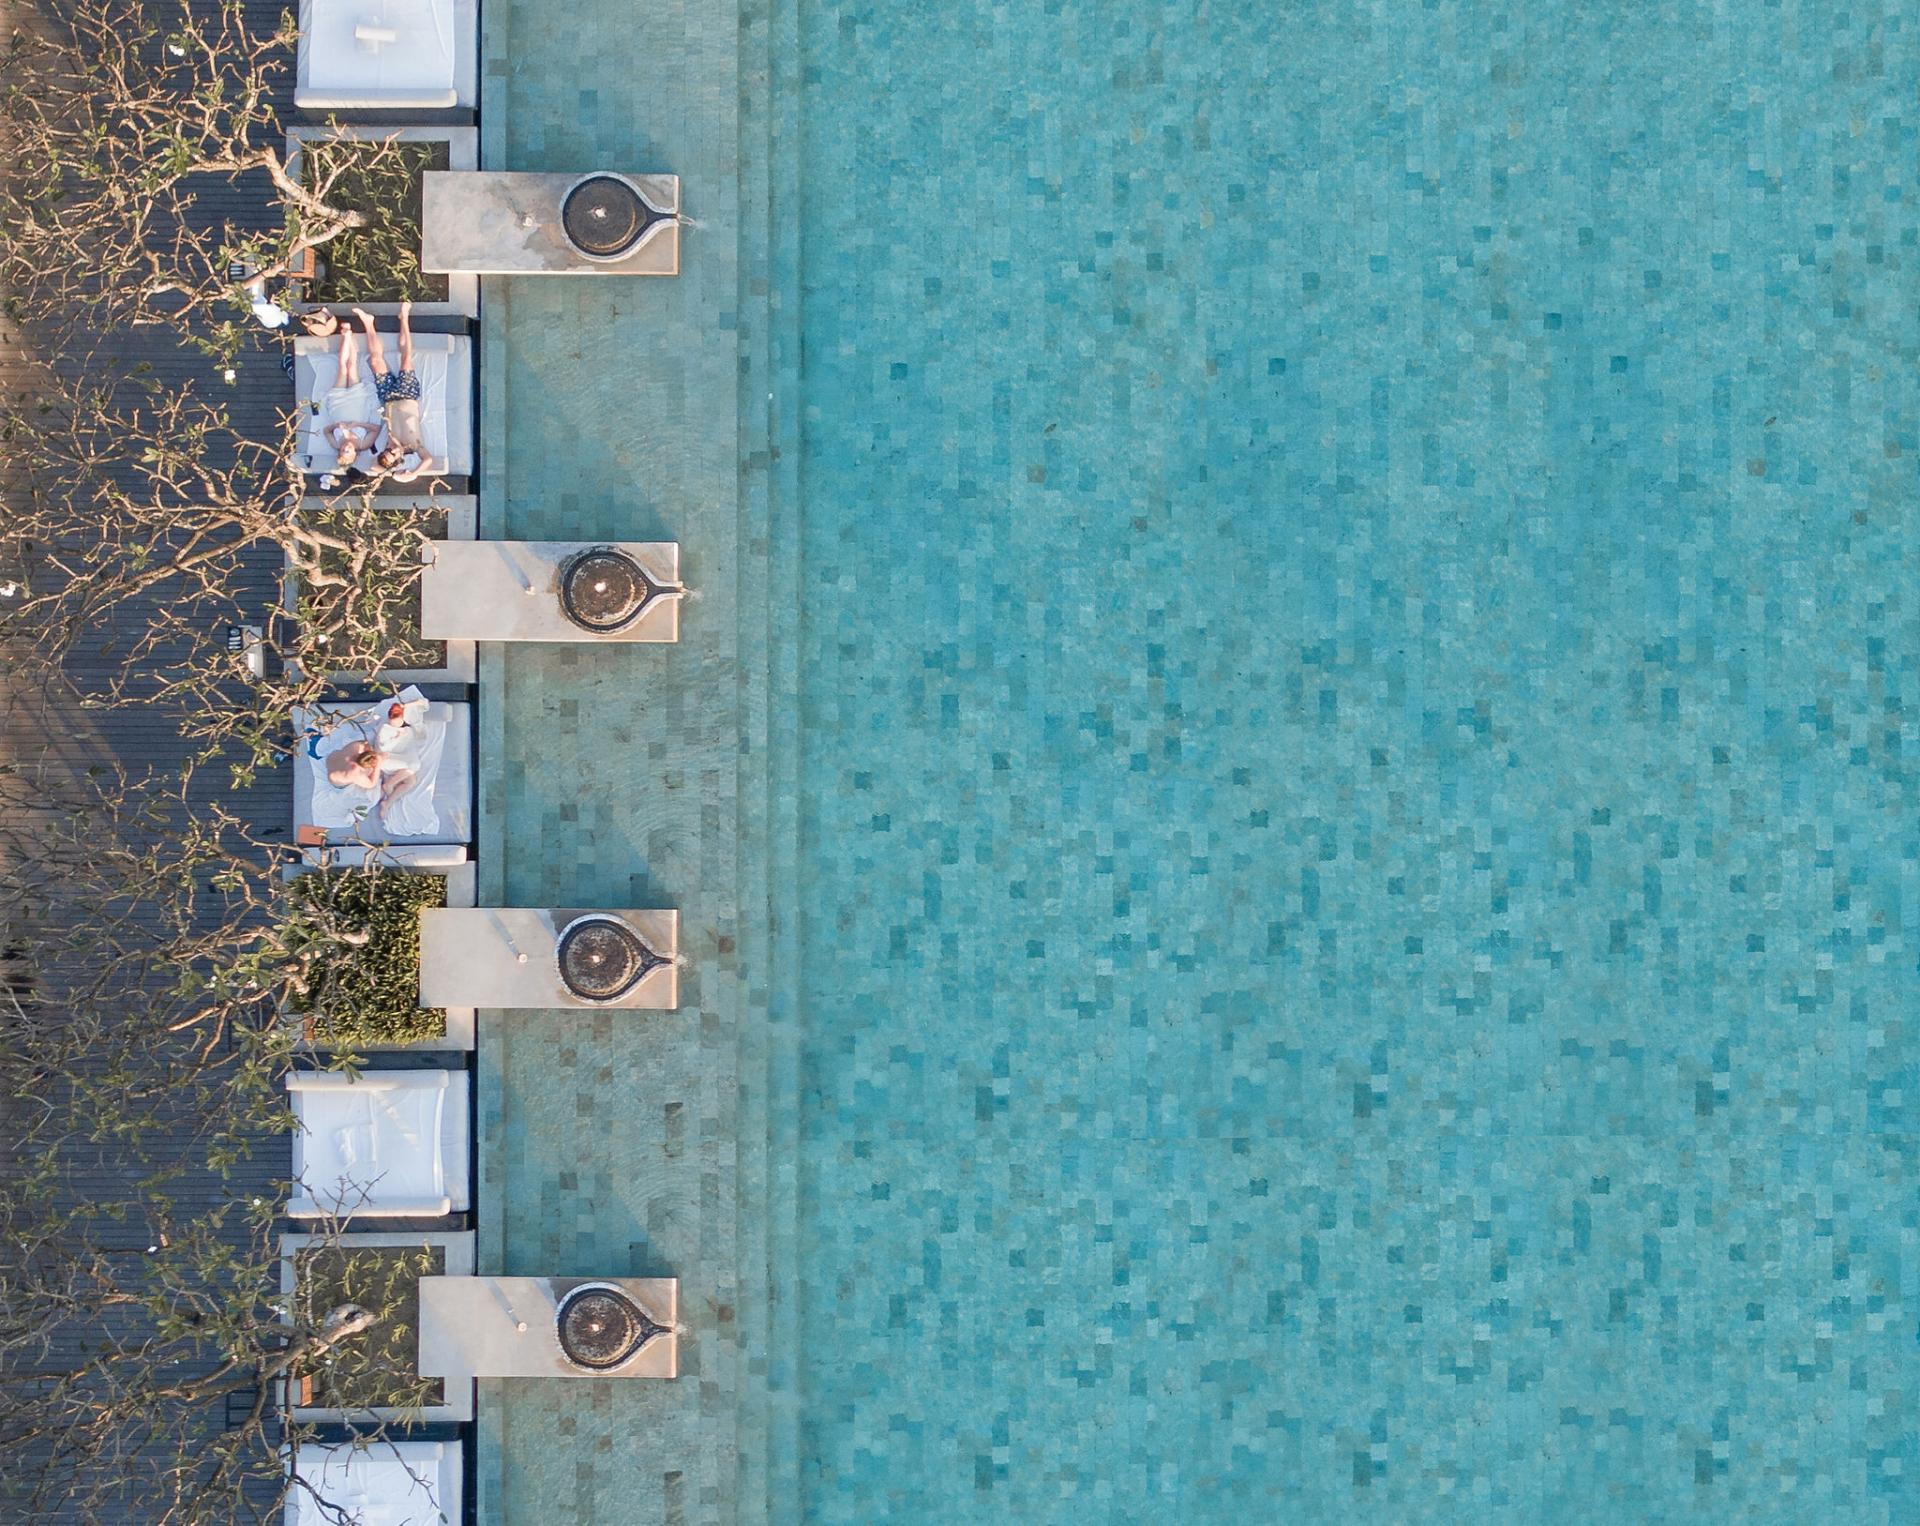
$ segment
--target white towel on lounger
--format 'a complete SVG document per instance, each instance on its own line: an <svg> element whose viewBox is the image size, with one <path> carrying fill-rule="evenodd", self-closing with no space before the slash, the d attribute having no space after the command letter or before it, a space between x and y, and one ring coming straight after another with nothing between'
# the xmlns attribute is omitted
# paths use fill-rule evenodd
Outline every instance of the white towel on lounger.
<svg viewBox="0 0 1920 1526"><path fill-rule="evenodd" d="M417 777L414 786L386 807L382 817L390 833L396 836L421 836L439 831L439 819L434 803L434 786L446 738L446 723L436 721L408 727L401 733L399 744L383 765L382 774L403 769L411 770Z"/></svg>
<svg viewBox="0 0 1920 1526"><path fill-rule="evenodd" d="M430 719L428 703L417 687L409 686L394 697L405 706L404 724L396 726L385 719L389 702L379 702L323 732L316 726L309 729L303 749L312 771L311 825L334 831L360 830L375 821L391 836L428 836L441 830L433 793L446 739L446 721ZM336 785L327 776L327 759L354 741L367 741L386 755L381 775L405 769L417 775L415 785L381 813L378 788Z"/></svg>

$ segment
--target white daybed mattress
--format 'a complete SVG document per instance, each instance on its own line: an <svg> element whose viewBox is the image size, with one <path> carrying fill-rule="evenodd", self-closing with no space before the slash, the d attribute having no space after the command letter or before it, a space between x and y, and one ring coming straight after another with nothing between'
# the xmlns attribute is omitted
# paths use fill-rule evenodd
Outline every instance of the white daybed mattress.
<svg viewBox="0 0 1920 1526"><path fill-rule="evenodd" d="M343 1072L293 1071L285 1081L297 1122L292 1141L293 1194L287 1211L291 1217L438 1217L470 1207L468 1078L464 1071L430 1070L394 1071L365 1070L356 1077Z"/></svg>
<svg viewBox="0 0 1920 1526"><path fill-rule="evenodd" d="M338 111L471 108L477 103L477 9L475 0L300 0L295 105L304 111Z"/></svg>
<svg viewBox="0 0 1920 1526"><path fill-rule="evenodd" d="M472 805L474 790L470 705L461 702L429 704L426 724L440 729L441 741L433 774L414 789L421 799L400 802L404 820L426 828L419 831L397 831L372 805L371 791L342 790L324 779L324 757L357 737L372 742L389 701L329 703L293 712L294 731L301 740L294 760L294 817L297 840L300 826L323 827L330 843L388 845L468 845L473 841ZM308 745L309 730L324 730L325 738Z"/></svg>
<svg viewBox="0 0 1920 1526"><path fill-rule="evenodd" d="M455 1440L443 1442L409 1441L374 1442L361 1449L349 1443L306 1443L288 1458L289 1471L299 1476L289 1491L283 1514L284 1526L337 1526L344 1520L372 1526L437 1526L463 1520L463 1443Z"/></svg>
<svg viewBox="0 0 1920 1526"><path fill-rule="evenodd" d="M415 369L422 383L421 418L427 449L442 463L439 475L473 475L475 459L471 340L465 335L419 334L414 335ZM303 471L316 475L338 471L336 453L324 440L324 431L334 420L326 416L325 396L335 384L339 369L339 339L304 336L295 339L295 404L303 416L296 448ZM398 344L395 335L382 334L389 364L398 365ZM355 463L362 472L374 472L374 453L364 450ZM363 377L370 377L362 338L356 342Z"/></svg>

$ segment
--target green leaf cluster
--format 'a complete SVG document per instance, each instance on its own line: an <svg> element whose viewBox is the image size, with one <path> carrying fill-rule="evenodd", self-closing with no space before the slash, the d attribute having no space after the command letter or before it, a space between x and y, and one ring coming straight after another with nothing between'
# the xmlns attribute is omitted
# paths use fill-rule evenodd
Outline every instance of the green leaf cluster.
<svg viewBox="0 0 1920 1526"><path fill-rule="evenodd" d="M313 160L315 181L324 173L338 172L328 196L331 205L367 214L367 224L338 233L321 251L326 267L324 278L309 294L320 302L445 301L448 288L446 276L422 272L419 261L424 172L447 169L450 160L445 143L402 143L391 145L334 140L307 144L304 151Z"/></svg>
<svg viewBox="0 0 1920 1526"><path fill-rule="evenodd" d="M419 911L446 905L446 879L389 868L320 870L302 875L288 887L295 915L330 930L331 936L319 957L307 954L308 978L288 1003L294 1012L311 1017L315 1041L338 1048L375 1043L408 1043L445 1036L445 1011L419 1007Z"/></svg>

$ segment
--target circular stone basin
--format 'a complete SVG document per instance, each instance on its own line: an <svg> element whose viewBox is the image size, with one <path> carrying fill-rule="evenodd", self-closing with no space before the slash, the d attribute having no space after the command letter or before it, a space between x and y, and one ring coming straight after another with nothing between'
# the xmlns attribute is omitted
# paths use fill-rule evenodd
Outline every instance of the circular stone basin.
<svg viewBox="0 0 1920 1526"><path fill-rule="evenodd" d="M632 624L662 591L631 556L612 548L595 548L573 555L559 573L562 609L570 621L582 629L597 634L613 634Z"/></svg>
<svg viewBox="0 0 1920 1526"><path fill-rule="evenodd" d="M567 239L577 251L593 260L615 260L631 253L652 226L668 215L651 206L631 183L618 175L598 174L585 177L570 187L562 202L562 226Z"/></svg>
<svg viewBox="0 0 1920 1526"><path fill-rule="evenodd" d="M584 1284L567 1295L558 1308L556 1319L558 1340L564 1356L575 1366L590 1371L610 1371L624 1364L649 1341L663 1332L624 1292L609 1284Z"/></svg>
<svg viewBox="0 0 1920 1526"><path fill-rule="evenodd" d="M569 991L583 1001L602 1003L615 1001L628 994L650 971L665 962L626 923L614 917L596 914L577 918L562 931L556 951L561 979Z"/></svg>

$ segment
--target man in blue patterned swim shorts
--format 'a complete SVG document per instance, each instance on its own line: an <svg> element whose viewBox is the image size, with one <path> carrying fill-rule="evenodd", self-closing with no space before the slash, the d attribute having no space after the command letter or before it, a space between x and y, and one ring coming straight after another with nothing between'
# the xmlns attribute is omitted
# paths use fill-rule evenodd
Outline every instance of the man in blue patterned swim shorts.
<svg viewBox="0 0 1920 1526"><path fill-rule="evenodd" d="M438 470L439 464L426 448L421 423L422 384L413 364L409 301L402 303L399 316L399 370L389 370L373 316L361 308L353 309L363 326L377 398L382 407L388 442L376 455L376 465L396 482L407 482Z"/></svg>

